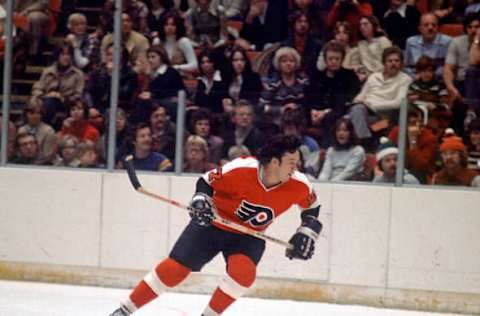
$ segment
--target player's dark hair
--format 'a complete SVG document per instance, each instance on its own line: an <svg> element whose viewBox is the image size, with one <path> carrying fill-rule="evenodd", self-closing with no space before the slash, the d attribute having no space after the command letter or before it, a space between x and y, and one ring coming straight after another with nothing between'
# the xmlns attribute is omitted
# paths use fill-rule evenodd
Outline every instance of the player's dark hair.
<svg viewBox="0 0 480 316"><path fill-rule="evenodd" d="M294 153L299 150L300 145L301 147L301 142L298 138L293 136L277 135L268 140L264 146L259 150L258 155L258 159L261 165L265 165L269 163L273 158L277 158L280 161L283 156L287 153Z"/></svg>

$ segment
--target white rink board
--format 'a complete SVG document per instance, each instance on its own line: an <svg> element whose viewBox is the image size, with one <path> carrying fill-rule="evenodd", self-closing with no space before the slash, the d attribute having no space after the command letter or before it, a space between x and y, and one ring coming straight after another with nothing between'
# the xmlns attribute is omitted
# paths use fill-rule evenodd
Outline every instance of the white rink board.
<svg viewBox="0 0 480 316"><path fill-rule="evenodd" d="M137 193L133 188L124 173L104 174L104 200L103 207L101 267L136 269L149 269L162 258L167 255L168 245L167 233L169 229L168 214L169 208L166 204ZM141 175L141 180L143 185L156 193L167 196L169 195L169 177Z"/></svg>
<svg viewBox="0 0 480 316"><path fill-rule="evenodd" d="M480 293L480 247L478 243L480 239L480 192L450 191L442 191L427 189L415 190L405 189L394 189L392 200L392 218L389 271L389 287L396 288L411 288L427 290L438 290L454 292Z"/></svg>
<svg viewBox="0 0 480 316"><path fill-rule="evenodd" d="M60 264L94 266L98 266L100 217L101 195L101 177L92 172L56 171L1 168L0 173L0 260L12 261L56 263Z"/></svg>
<svg viewBox="0 0 480 316"><path fill-rule="evenodd" d="M333 185L333 219L332 232L331 267L330 282L338 284L360 284L375 287L385 287L387 255L389 212L391 188L384 187L349 185Z"/></svg>
<svg viewBox="0 0 480 316"><path fill-rule="evenodd" d="M405 291L423 291L428 308L447 308L453 300L460 309L480 311L480 249L477 242L480 238L480 191L464 190L401 188L368 185L315 183L315 187L322 205L320 218L324 226L314 259L308 262L289 261L284 256L284 249L270 243L258 270L259 277L267 279L293 281L295 287L294 292L303 288L302 282L331 289L315 298L336 301L349 296L346 292L339 293L337 286L356 287L353 301L372 303L386 301L405 301L416 306L418 301ZM166 256L189 219L187 212L133 191L125 172L113 172L9 168L0 168L0 274L2 263L22 262L26 263L145 270L149 270L160 260ZM185 203L191 198L197 177L138 173L145 189ZM270 235L288 240L299 224L299 213L294 211L284 215L266 231ZM224 276L224 261L220 256L204 268L204 275ZM438 304L439 297L452 297Z"/></svg>

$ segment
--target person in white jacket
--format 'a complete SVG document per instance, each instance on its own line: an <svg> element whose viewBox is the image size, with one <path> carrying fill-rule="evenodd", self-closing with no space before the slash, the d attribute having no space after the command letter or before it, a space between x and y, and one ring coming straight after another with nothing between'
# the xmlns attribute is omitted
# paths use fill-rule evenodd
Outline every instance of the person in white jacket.
<svg viewBox="0 0 480 316"><path fill-rule="evenodd" d="M409 85L412 81L411 77L402 72L403 66L403 51L395 45L384 50L383 57L384 70L380 72L375 72L369 76L360 93L353 100L354 103L349 112L355 131L360 140L369 139L372 135L368 126L383 117L388 117L395 121L399 111L402 100L406 97Z"/></svg>

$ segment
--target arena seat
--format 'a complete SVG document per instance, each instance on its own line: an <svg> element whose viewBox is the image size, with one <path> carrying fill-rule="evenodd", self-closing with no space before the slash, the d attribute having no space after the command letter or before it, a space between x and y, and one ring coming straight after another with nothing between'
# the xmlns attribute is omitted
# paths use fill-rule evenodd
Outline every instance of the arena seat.
<svg viewBox="0 0 480 316"><path fill-rule="evenodd" d="M453 37L459 36L463 34L463 25L461 24L443 24L439 26L439 32L446 35Z"/></svg>

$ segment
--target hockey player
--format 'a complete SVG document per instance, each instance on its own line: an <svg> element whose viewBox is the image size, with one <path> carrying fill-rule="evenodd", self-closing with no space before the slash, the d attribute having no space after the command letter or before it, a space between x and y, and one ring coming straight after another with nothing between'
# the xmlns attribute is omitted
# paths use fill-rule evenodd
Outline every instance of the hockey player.
<svg viewBox="0 0 480 316"><path fill-rule="evenodd" d="M212 221L216 215L258 231L264 231L276 218L296 203L302 210L300 226L289 241L292 247L286 250L286 256L291 259L309 260L314 252L314 244L320 233L322 226L318 219L320 207L315 194L305 175L296 170L300 157L299 151L300 141L292 136L277 136L261 149L258 155L258 159L251 157L235 159L222 167L208 172L197 180L195 193L190 203L190 215L192 219L180 236L167 258L159 263L133 290L130 295L111 316L124 316L129 315L154 299L165 291L181 283L193 271L198 271L221 251L227 265L227 273L213 294L209 303L203 312L204 316L220 315L237 299L244 295L255 281L256 269L265 249L265 241L239 233Z"/></svg>

